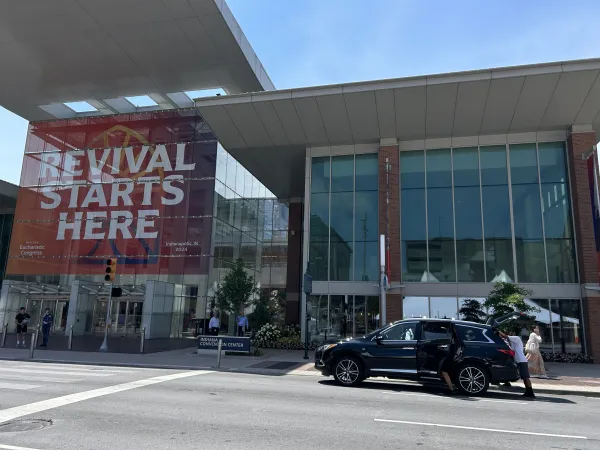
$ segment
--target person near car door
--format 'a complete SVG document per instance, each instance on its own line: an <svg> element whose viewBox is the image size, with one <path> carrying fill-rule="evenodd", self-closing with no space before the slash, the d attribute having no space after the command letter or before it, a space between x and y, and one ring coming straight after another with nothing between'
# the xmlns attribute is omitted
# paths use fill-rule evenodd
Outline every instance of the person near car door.
<svg viewBox="0 0 600 450"><path fill-rule="evenodd" d="M449 350L447 356L442 360L441 364L440 373L446 384L449 390L448 393L451 395L456 393L456 389L453 384L450 374L453 372L454 366L454 361L456 353L457 347L454 337L449 344Z"/></svg>
<svg viewBox="0 0 600 450"><path fill-rule="evenodd" d="M542 341L539 328L537 324L533 329L526 344L525 351L526 349L526 356L528 360L528 367L531 375L533 375L545 378L546 374L544 362L540 350L540 345Z"/></svg>
<svg viewBox="0 0 600 450"><path fill-rule="evenodd" d="M531 399L536 398L532 388L528 366L528 362L523 349L523 343L520 337L515 335L512 331L507 335L499 330L498 333L503 339L507 339L512 349L515 353L514 359L518 366L519 374L525 385L526 390L523 396Z"/></svg>

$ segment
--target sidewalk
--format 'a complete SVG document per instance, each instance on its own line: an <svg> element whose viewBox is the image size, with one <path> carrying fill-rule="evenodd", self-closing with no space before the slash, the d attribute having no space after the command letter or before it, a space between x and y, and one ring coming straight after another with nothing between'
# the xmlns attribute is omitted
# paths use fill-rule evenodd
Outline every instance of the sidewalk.
<svg viewBox="0 0 600 450"><path fill-rule="evenodd" d="M313 368L312 353L310 351L308 361L303 359L304 351L268 350L260 350L263 354L259 357L222 355L220 368L216 369L217 359L216 354L197 355L195 349L191 348L148 354L132 354L89 352L77 352L35 349L34 358L29 360L29 349L0 348L0 360L30 361L34 362L135 367L183 370L216 370L277 376L294 375L320 377L320 373ZM586 364L546 363L548 379L533 378L532 382L536 392L563 395L581 395L600 398L600 364ZM518 382L511 388L491 386L490 389L510 392L521 387L522 383Z"/></svg>

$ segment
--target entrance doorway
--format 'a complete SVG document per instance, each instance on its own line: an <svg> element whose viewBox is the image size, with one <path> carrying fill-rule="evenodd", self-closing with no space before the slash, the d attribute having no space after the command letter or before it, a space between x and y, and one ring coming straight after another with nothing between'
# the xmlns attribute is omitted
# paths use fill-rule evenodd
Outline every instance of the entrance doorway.
<svg viewBox="0 0 600 450"><path fill-rule="evenodd" d="M49 309L54 319L51 332L61 331L65 331L68 312L68 299L65 297L27 297L26 306L27 313L31 316L30 327L33 328L40 326L41 328L41 321L46 309Z"/></svg>
<svg viewBox="0 0 600 450"><path fill-rule="evenodd" d="M379 296L332 295L311 295L308 299L311 310L311 320L309 324L310 340L323 341L332 338L361 336L376 330L379 326Z"/></svg>
<svg viewBox="0 0 600 450"><path fill-rule="evenodd" d="M111 320L111 327L109 331L113 334L128 336L129 335L139 335L141 331L141 326L143 310L143 297L127 297L123 298L113 299L112 306L112 310L110 314ZM93 332L98 333L104 333L106 322L107 311L109 300L107 296L102 296L95 302L93 320Z"/></svg>

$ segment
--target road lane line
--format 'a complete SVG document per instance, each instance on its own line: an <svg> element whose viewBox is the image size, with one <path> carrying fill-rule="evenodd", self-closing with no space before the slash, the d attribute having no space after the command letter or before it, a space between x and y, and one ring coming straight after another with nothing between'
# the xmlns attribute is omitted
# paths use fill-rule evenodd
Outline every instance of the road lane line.
<svg viewBox="0 0 600 450"><path fill-rule="evenodd" d="M38 450L38 449L22 447L18 446L6 445L0 444L0 449L9 450Z"/></svg>
<svg viewBox="0 0 600 450"><path fill-rule="evenodd" d="M463 426L443 424L419 422L385 419L374 419L375 422L395 423L400 424L424 426L460 429L464 430L481 431L503 433L510 434L531 435L535 436L552 437L558 438L577 439L587 440L588 438L584 436L570 435L565 435L545 433L533 432L510 430L487 428Z"/></svg>
<svg viewBox="0 0 600 450"><path fill-rule="evenodd" d="M25 390L36 389L42 387L42 385L20 384L22 383L8 383L0 382L0 389L13 390Z"/></svg>
<svg viewBox="0 0 600 450"><path fill-rule="evenodd" d="M0 378L4 380L12 380L27 381L31 381L39 383L74 383L79 382L85 380L82 378L58 378L46 377L28 376L10 375L2 374L0 370Z"/></svg>
<svg viewBox="0 0 600 450"><path fill-rule="evenodd" d="M451 400L456 397L444 397L431 394L419 393L390 392L382 391L382 393L390 395L418 396L440 399L445 400ZM479 402L487 402L504 403L515 404L528 405L532 403L528 402L517 401L507 400L486 399L478 398L470 398L469 402L470 401ZM463 397L464 399L469 397Z"/></svg>
<svg viewBox="0 0 600 450"><path fill-rule="evenodd" d="M68 395L2 410L0 410L0 423L7 422L25 416L87 400L147 386L170 381L178 379L212 373L212 371L193 370L193 371L183 372L139 380Z"/></svg>
<svg viewBox="0 0 600 450"><path fill-rule="evenodd" d="M83 376L96 377L107 377L116 375L120 375L120 374L113 372L82 371L67 371L56 369L53 370L41 369L33 371L28 371L24 372L21 368L0 368L0 376L4 373L19 373L21 374L26 373L31 374L35 372L36 374L57 375Z"/></svg>

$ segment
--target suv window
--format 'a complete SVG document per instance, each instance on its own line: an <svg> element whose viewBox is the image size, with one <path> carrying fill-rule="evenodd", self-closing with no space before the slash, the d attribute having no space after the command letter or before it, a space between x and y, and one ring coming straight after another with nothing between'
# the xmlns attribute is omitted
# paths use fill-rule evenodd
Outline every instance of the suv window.
<svg viewBox="0 0 600 450"><path fill-rule="evenodd" d="M451 324L444 322L424 322L422 334L423 332L422 340L451 340Z"/></svg>
<svg viewBox="0 0 600 450"><path fill-rule="evenodd" d="M408 341L415 340L416 336L417 322L412 322L410 323L402 323L387 329L383 331L381 335L384 340L391 340Z"/></svg>
<svg viewBox="0 0 600 450"><path fill-rule="evenodd" d="M475 342L494 343L493 337L494 337L492 332L486 328L477 327L473 326L456 324L456 328L455 326L458 335L463 342Z"/></svg>

